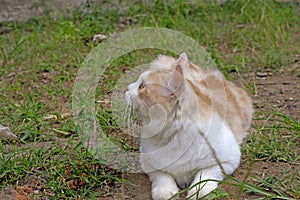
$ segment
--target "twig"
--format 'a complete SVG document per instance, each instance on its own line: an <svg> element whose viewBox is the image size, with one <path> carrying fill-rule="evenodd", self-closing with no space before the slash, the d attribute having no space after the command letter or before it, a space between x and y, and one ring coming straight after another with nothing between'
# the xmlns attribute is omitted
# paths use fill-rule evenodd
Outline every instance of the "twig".
<svg viewBox="0 0 300 200"><path fill-rule="evenodd" d="M279 83L274 82L267 82L265 83L256 83L256 85L275 85Z"/></svg>
<svg viewBox="0 0 300 200"><path fill-rule="evenodd" d="M125 200L125 192L124 187L124 183L122 180L121 187L121 192L122 200ZM121 176L124 181L124 171L121 175Z"/></svg>
<svg viewBox="0 0 300 200"><path fill-rule="evenodd" d="M289 85L293 83L289 82L280 82L282 83L278 82L266 82L264 83L256 83L256 85L277 85L275 84Z"/></svg>

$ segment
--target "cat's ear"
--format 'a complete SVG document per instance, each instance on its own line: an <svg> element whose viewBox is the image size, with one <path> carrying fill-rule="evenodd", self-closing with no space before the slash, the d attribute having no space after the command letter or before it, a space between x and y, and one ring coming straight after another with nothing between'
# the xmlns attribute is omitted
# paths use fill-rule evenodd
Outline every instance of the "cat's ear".
<svg viewBox="0 0 300 200"><path fill-rule="evenodd" d="M182 68L186 68L184 67L188 66L188 58L186 54L187 53L182 53L179 57L176 64L182 67Z"/></svg>
<svg viewBox="0 0 300 200"><path fill-rule="evenodd" d="M170 89L174 94L179 91L183 84L183 74L182 67L179 65L178 64L175 68L175 69L170 75L168 78L168 86Z"/></svg>
<svg viewBox="0 0 300 200"><path fill-rule="evenodd" d="M167 79L166 86L162 87L159 91L160 95L167 97L174 97L178 96L182 93L183 89L184 81L182 67L179 65L177 65L174 70L175 71L171 72Z"/></svg>

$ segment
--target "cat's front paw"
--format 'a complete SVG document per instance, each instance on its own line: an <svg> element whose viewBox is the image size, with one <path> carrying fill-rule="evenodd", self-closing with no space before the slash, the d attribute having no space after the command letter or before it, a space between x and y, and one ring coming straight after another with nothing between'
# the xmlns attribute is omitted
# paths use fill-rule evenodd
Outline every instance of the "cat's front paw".
<svg viewBox="0 0 300 200"><path fill-rule="evenodd" d="M199 186L195 187L194 187L188 192L187 199L194 200L196 200L208 194L217 188L218 184L217 182L209 181L204 184L206 185L201 185L199 189Z"/></svg>
<svg viewBox="0 0 300 200"><path fill-rule="evenodd" d="M167 200L169 199L177 193L178 193L178 188L167 188L157 187L152 189L152 199L155 200ZM172 200L178 199L177 195L176 197L172 198Z"/></svg>

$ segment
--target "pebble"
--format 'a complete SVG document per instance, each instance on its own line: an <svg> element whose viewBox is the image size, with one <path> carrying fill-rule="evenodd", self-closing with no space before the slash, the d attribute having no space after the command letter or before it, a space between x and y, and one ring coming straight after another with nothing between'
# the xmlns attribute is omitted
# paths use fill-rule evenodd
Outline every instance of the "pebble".
<svg viewBox="0 0 300 200"><path fill-rule="evenodd" d="M268 73L264 72L256 72L256 75L259 77L264 78L262 77L267 77L268 75Z"/></svg>
<svg viewBox="0 0 300 200"><path fill-rule="evenodd" d="M51 115L53 114L49 115L48 115L42 118L44 121L51 120L57 120L57 116L55 115Z"/></svg>
<svg viewBox="0 0 300 200"><path fill-rule="evenodd" d="M286 99L284 100L286 101L293 101L293 98L291 97Z"/></svg>
<svg viewBox="0 0 300 200"><path fill-rule="evenodd" d="M13 141L17 139L17 136L13 133L11 131L9 127L3 126L0 124L0 139L4 141Z"/></svg>
<svg viewBox="0 0 300 200"><path fill-rule="evenodd" d="M101 33L94 35L92 41L95 42L99 42L100 43L106 39L107 39L107 36Z"/></svg>

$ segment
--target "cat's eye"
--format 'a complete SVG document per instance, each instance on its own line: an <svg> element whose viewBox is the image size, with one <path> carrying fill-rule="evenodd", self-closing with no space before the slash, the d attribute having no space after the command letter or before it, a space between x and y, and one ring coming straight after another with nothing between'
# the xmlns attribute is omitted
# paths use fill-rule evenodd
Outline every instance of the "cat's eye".
<svg viewBox="0 0 300 200"><path fill-rule="evenodd" d="M141 90L145 88L145 84L142 82L141 84L140 82L139 89L140 90Z"/></svg>

